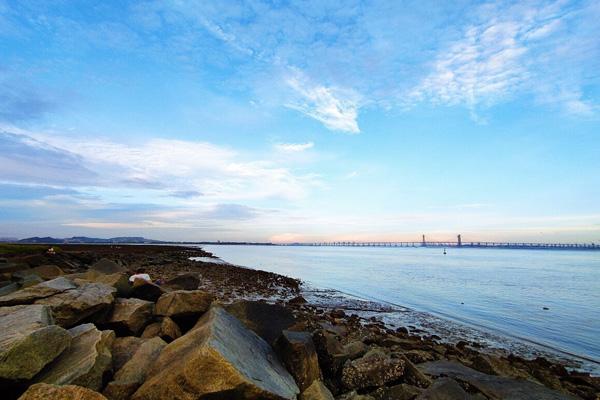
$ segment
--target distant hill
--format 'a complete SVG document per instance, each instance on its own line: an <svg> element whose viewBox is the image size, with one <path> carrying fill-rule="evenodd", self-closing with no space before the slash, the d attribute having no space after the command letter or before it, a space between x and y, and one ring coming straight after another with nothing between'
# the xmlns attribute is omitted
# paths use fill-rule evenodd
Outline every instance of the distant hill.
<svg viewBox="0 0 600 400"><path fill-rule="evenodd" d="M161 241L149 239L142 237L118 237L105 239L101 238L93 238L81 236L75 236L77 237L65 238L39 237L32 237L23 239L16 241L19 243L32 244L36 243L51 244L122 244L126 243L133 244L169 243Z"/></svg>

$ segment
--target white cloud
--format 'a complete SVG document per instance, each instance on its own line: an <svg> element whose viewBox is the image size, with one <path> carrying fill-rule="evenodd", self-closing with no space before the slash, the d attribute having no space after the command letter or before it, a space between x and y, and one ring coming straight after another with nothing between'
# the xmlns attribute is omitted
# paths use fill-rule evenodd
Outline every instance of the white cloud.
<svg viewBox="0 0 600 400"><path fill-rule="evenodd" d="M314 147L314 143L312 142L307 142L305 143L279 143L274 146L278 151L285 152L302 152L306 150L310 149Z"/></svg>
<svg viewBox="0 0 600 400"><path fill-rule="evenodd" d="M311 174L297 174L280 161L265 159L251 159L252 154L242 154L230 148L197 141L154 139L134 144L126 144L104 139L96 139L43 134L30 132L26 134L21 130L19 134L14 134L6 139L20 142L20 153L27 152L30 168L39 172L30 176L31 183L53 184L44 178L43 169L52 162L52 168L59 170L77 168L90 172L87 182L83 177L71 186L87 187L98 196L109 196L115 201L129 197L140 201L151 194L156 202L159 197L167 196L186 204L196 204L210 202L229 202L241 200L272 198L295 199L304 197L310 188L318 184L318 177ZM22 154L4 154L3 158L11 159L20 160ZM59 169L61 161L57 154L63 154L68 165ZM183 193L201 193L203 196L191 196L169 195ZM45 149L52 149L51 160L45 160L46 153ZM4 176L4 180L11 181L10 176ZM22 181L22 177L18 176L15 181ZM55 172L47 179L54 179ZM36 168L36 163L40 163L41 168ZM58 184L65 184L63 179Z"/></svg>
<svg viewBox="0 0 600 400"><path fill-rule="evenodd" d="M293 74L287 78L286 82L295 92L297 99L287 104L287 107L294 109L303 113L308 116L317 120L324 124L328 129L350 133L359 133L360 131L357 121L359 102L359 97L353 90L346 90L314 84L296 69Z"/></svg>
<svg viewBox="0 0 600 400"><path fill-rule="evenodd" d="M577 62L572 65L570 59L582 56L581 65L586 55L579 54L578 48L589 34L584 28L581 38L573 27L578 25L578 18L585 17L585 7L573 13L563 2L535 3L509 5L487 4L479 9L479 22L466 27L461 38L450 43L439 50L431 66L431 70L408 95L408 103L427 101L438 104L467 106L475 120L482 120L476 110L514 97L518 94L533 93L542 103L559 104L567 114L590 116L596 108L591 102L564 94L566 86L574 93L580 92L583 85L583 78L579 76Z"/></svg>

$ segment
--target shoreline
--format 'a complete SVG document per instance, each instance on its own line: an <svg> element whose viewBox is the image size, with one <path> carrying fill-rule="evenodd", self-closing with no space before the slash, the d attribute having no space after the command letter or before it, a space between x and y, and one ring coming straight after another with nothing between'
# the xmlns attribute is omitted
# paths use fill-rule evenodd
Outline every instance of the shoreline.
<svg viewBox="0 0 600 400"><path fill-rule="evenodd" d="M330 296L340 295L340 301L336 304L332 303L328 304L326 299L319 305L324 308L334 309L338 308L347 311L359 312L359 315L371 313L380 316L387 326L394 328L404 324L412 324L418 332L442 337L446 343L453 344L466 339L480 343L482 351L492 354L513 354L527 358L544 357L560 364L573 371L589 373L595 377L600 377L600 361L551 346L525 337L521 337L506 331L501 331L450 316L428 311L420 311L409 307L370 297L363 294L347 292L336 288L322 287L301 280L301 295L308 299L309 304L315 305L315 299L304 295L308 292L330 292ZM232 264L216 256L215 261L201 260L193 260L208 262L217 265L226 264L245 269L259 270L248 266ZM376 305L369 310L362 307L356 307L351 304L353 299ZM408 314L413 315L407 319Z"/></svg>
<svg viewBox="0 0 600 400"><path fill-rule="evenodd" d="M366 356L377 354L376 360L384 358L391 362L399 357L412 372L401 380L391 380L387 383L368 386L358 392L376 400L394 397L374 397L399 385L409 385L416 393L425 390L437 376L463 373L457 370L442 372L434 370L445 362L473 372L469 377L455 378L466 385L462 388L491 398L478 374L494 381L498 388L513 385L529 385L526 390L550 390L570 396L593 400L600 391L600 379L580 371L566 370L572 366L562 360L552 360L537 354L530 358L488 347L478 339L471 338L451 325L436 334L427 325L409 324L405 320L385 321L393 313L405 315L419 313L405 307L392 306L356 297L334 290L315 289L297 279L270 272L219 262L193 261L190 257L210 257L220 261L214 255L196 247L143 245L130 246L116 245L63 245L56 255L33 254L0 255L8 264L27 263L31 268L35 264L46 265L52 262L68 274L81 274L100 259L108 259L127 269L130 273L141 267L153 278L168 282L192 275L198 278L197 290L214 297L214 301L226 308L239 303L273 304L296 318L294 330L310 332L315 342L325 385L337 398L352 399L359 397L342 397L349 386L341 377L341 369L364 361L368 366L376 362ZM431 314L421 313L420 317L430 325ZM182 331L189 329L182 325Z"/></svg>

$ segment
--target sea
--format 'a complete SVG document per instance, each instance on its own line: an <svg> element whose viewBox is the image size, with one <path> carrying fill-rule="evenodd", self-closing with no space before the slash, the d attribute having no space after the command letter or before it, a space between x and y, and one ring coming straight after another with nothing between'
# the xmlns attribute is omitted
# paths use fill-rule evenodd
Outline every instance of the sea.
<svg viewBox="0 0 600 400"><path fill-rule="evenodd" d="M600 251L447 248L445 255L442 248L320 247L295 246L210 245L201 247L223 260L232 264L273 272L300 279L310 288L318 290L333 290L344 295L389 305L399 312L391 314L389 320L398 324L407 323L424 326L440 333L459 332L479 339L486 338L494 346L532 355L549 354L575 361L578 368L589 371L596 375L600 372Z"/></svg>

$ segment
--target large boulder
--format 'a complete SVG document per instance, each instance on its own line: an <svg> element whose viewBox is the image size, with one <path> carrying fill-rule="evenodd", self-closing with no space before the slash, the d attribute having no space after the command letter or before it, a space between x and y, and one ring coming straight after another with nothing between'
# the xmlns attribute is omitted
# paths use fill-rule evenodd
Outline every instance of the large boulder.
<svg viewBox="0 0 600 400"><path fill-rule="evenodd" d="M83 321L92 320L95 322L103 319L110 310L116 293L116 289L105 284L104 283L83 283L74 289L68 290L46 298L36 300L35 304L42 304L50 306L57 324L64 327L72 327Z"/></svg>
<svg viewBox="0 0 600 400"><path fill-rule="evenodd" d="M132 397L133 400L170 398L174 400L210 397L254 399L295 399L299 391L291 376L280 363L269 345L254 333L248 330L236 319L220 307L214 305L187 334L167 345L158 357L145 382Z"/></svg>
<svg viewBox="0 0 600 400"><path fill-rule="evenodd" d="M200 278L199 280L198 274L192 273L185 273L177 276L167 281L164 285L169 288L175 290L194 290L198 289L200 282Z"/></svg>
<svg viewBox="0 0 600 400"><path fill-rule="evenodd" d="M35 382L61 385L74 384L98 391L102 388L104 382L112 367L111 345L115 338L114 331L100 331L92 324L83 324L68 330L72 337L71 346L66 350L54 361L35 377Z"/></svg>
<svg viewBox="0 0 600 400"><path fill-rule="evenodd" d="M59 386L42 383L31 385L28 389L18 400L46 400L50 399L55 400L106 400L106 397L96 392L81 386L71 385Z"/></svg>
<svg viewBox="0 0 600 400"><path fill-rule="evenodd" d="M147 281L143 279L136 279L133 283L130 295L133 297L149 301L156 302L165 292L161 287L153 283Z"/></svg>
<svg viewBox="0 0 600 400"><path fill-rule="evenodd" d="M64 275L64 273L61 268L55 265L41 265L31 269L32 272L45 280L53 279L59 276Z"/></svg>
<svg viewBox="0 0 600 400"><path fill-rule="evenodd" d="M275 349L280 358L294 378L301 391L307 389L314 381L322 378L317 355L311 334L307 332L300 332L284 330L275 343Z"/></svg>
<svg viewBox="0 0 600 400"><path fill-rule="evenodd" d="M105 274L123 273L127 272L127 268L123 267L124 266L118 264L111 260L105 259L107 258L103 258L93 264L89 269Z"/></svg>
<svg viewBox="0 0 600 400"><path fill-rule="evenodd" d="M174 318L192 316L199 316L204 313L209 309L211 304L215 297L209 293L199 290L194 290L190 291L184 290L175 291L163 294L158 300L156 304L156 315L165 316Z"/></svg>
<svg viewBox="0 0 600 400"><path fill-rule="evenodd" d="M0 369L0 378L11 380L27 380L32 378L48 364L61 354L70 345L71 337L67 331L59 326L53 325L53 321L50 308L43 305L19 305L10 307L0 307Z"/></svg>
<svg viewBox="0 0 600 400"><path fill-rule="evenodd" d="M5 296L0 297L0 306L24 304L39 304L51 306L53 317L58 325L68 328L88 319L101 319L110 309L114 300L114 295L117 290L112 287L101 283L85 282L75 282L63 276L23 289Z"/></svg>
<svg viewBox="0 0 600 400"><path fill-rule="evenodd" d="M147 338L160 337L168 343L169 343L181 336L181 331L179 327L171 318L167 317L162 317L161 321L153 323L147 326L141 336L143 338Z"/></svg>
<svg viewBox="0 0 600 400"><path fill-rule="evenodd" d="M341 372L341 382L344 388L350 390L354 389L358 390L373 387L382 386L403 376L405 369L405 363L403 358L393 358L380 349L376 348L368 352L362 357L355 360L349 360L345 363Z"/></svg>
<svg viewBox="0 0 600 400"><path fill-rule="evenodd" d="M316 331L313 335L313 339L317 352L320 365L323 369L323 373L328 377L332 377L337 376L339 371L343 365L345 361L349 359L345 352L345 348L336 335L326 330L322 329Z"/></svg>
<svg viewBox="0 0 600 400"><path fill-rule="evenodd" d="M72 281L63 277L59 277L52 280L47 281L7 295L0 297L0 306L6 306L24 304L32 304L37 300L46 298L69 290L76 289L77 285Z"/></svg>
<svg viewBox="0 0 600 400"><path fill-rule="evenodd" d="M112 313L107 322L108 328L115 330L116 333L123 336L130 334L137 336L153 317L154 307L154 303L140 299L132 298L129 299L117 298L114 303Z"/></svg>
<svg viewBox="0 0 600 400"><path fill-rule="evenodd" d="M245 326L253 331L269 343L273 344L276 339L281 335L282 331L289 328L297 322L291 310L283 306L256 301L241 301L226 306L227 312L239 319Z"/></svg>
<svg viewBox="0 0 600 400"><path fill-rule="evenodd" d="M127 400L132 395L145 380L147 372L150 368L162 350L168 344L161 339L157 337L143 343L128 362L120 369L116 373L113 381L108 384L103 393L109 400Z"/></svg>
<svg viewBox="0 0 600 400"><path fill-rule="evenodd" d="M332 394L326 386L319 380L315 380L307 389L303 391L299 398L302 400L335 400Z"/></svg>
<svg viewBox="0 0 600 400"><path fill-rule="evenodd" d="M129 297L131 290L131 286L129 282L127 274L121 273L106 274L93 270L88 270L82 273L69 274L68 277L76 282L80 279L92 282L102 283L114 287L117 291L117 295L120 297Z"/></svg>

